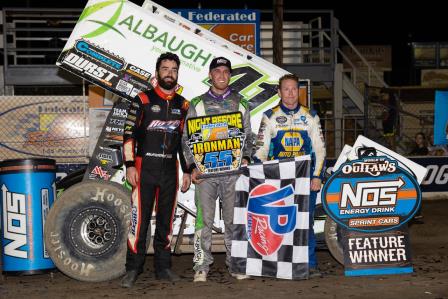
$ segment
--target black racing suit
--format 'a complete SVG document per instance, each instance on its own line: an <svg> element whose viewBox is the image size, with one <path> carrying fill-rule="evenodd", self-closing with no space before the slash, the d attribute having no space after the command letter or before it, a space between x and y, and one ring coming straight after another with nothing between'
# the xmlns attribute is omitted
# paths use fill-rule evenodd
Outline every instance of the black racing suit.
<svg viewBox="0 0 448 299"><path fill-rule="evenodd" d="M146 238L148 226L150 222L155 198L156 204L156 228L154 238L154 266L156 271L171 268L170 242L169 237L172 227L172 223L176 205L176 198L178 186L178 168L177 155L179 155L183 171L187 172L181 145L181 138L186 115L190 104L183 97L175 93L167 95L158 86L155 89L137 95L133 100L130 106L124 130L124 147L123 154L126 167L136 167L139 178L137 186L133 188L131 200L131 220L128 238L128 247L126 263L126 271L137 270L142 273L146 249Z"/></svg>

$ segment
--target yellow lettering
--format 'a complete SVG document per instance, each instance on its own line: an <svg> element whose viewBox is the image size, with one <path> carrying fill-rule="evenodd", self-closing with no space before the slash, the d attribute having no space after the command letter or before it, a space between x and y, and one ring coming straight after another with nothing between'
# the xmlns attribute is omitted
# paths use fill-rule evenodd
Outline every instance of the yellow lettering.
<svg viewBox="0 0 448 299"><path fill-rule="evenodd" d="M190 135L197 132L201 131L202 125L211 123L210 122L210 117L201 117L203 118L188 119L187 124L188 130L188 134Z"/></svg>
<svg viewBox="0 0 448 299"><path fill-rule="evenodd" d="M226 150L226 140L221 140L217 141L218 143L218 150L221 151Z"/></svg>
<svg viewBox="0 0 448 299"><path fill-rule="evenodd" d="M213 151L213 152L218 150L218 145L216 141L212 141L211 143L210 141L210 150Z"/></svg>
<svg viewBox="0 0 448 299"><path fill-rule="evenodd" d="M202 154L204 151L204 145L201 143L196 143L194 144L193 145L193 153Z"/></svg>
<svg viewBox="0 0 448 299"><path fill-rule="evenodd" d="M240 149L241 147L241 140L238 138L234 138L233 140L232 138L233 144L233 148Z"/></svg>
<svg viewBox="0 0 448 299"><path fill-rule="evenodd" d="M229 139L225 139L212 141L207 141L193 144L193 153L195 154L199 154L211 152L228 150L237 149L241 149L241 140L238 138L233 138ZM281 152L279 156L283 156Z"/></svg>

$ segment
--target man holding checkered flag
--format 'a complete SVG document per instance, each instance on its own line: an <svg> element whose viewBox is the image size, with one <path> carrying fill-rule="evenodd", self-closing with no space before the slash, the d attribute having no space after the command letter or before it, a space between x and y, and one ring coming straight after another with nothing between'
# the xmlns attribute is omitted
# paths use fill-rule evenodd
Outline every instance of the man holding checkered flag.
<svg viewBox="0 0 448 299"><path fill-rule="evenodd" d="M311 173L295 172L295 178L300 180L305 176L311 179L310 184L294 182L293 204L298 204L298 214L294 234L301 234L302 241L293 242L293 250L292 255L293 271L290 277L287 274L285 278L308 278L308 273L302 276L303 266L299 271L294 273L295 266L294 259L298 257L298 252L303 253L300 249L304 244L308 245L307 273L309 262L309 277L316 277L321 276L318 270L315 252L316 242L313 227L313 216L317 193L321 187L326 152L319 118L316 112L299 104L299 78L291 73L280 77L278 91L281 101L278 105L266 111L263 116L258 134L257 147L254 157L255 162L274 160L280 160L273 170L271 164L263 163L263 175L256 174L250 165L248 170L250 177L249 188L239 187L248 192L247 219L247 229L254 227L258 234L253 235L250 230L246 233L250 240L254 235L257 239L255 247L266 248L266 244L275 243L260 228L268 227L267 233L272 230L274 237L288 230L284 229L292 219L287 212L288 200L288 189L284 180L288 181L288 167L305 167L297 161L298 157L304 158L311 154ZM257 188L253 188L253 175L264 176L263 180L279 183L275 180L280 180L280 189L284 199L280 199L278 190L264 190L264 198L256 203L251 203L258 193ZM267 251L266 254L262 254L263 266L266 259L275 259L271 255L281 253ZM304 217L308 218L307 236L303 235L305 227L299 226ZM295 165L284 164L283 159L296 157ZM269 223L260 220L260 215L270 212ZM296 202L296 196L303 196L303 202ZM233 222L238 221L236 214ZM284 278L278 275L266 275ZM277 266L280 261L276 259ZM270 165L268 170L266 165ZM310 195L305 197L305 193ZM255 242L250 242L252 246Z"/></svg>

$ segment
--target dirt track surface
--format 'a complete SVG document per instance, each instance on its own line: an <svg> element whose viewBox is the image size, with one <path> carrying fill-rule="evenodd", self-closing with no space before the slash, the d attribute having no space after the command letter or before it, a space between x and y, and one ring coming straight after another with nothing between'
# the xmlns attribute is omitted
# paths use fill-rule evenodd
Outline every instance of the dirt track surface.
<svg viewBox="0 0 448 299"><path fill-rule="evenodd" d="M173 257L173 269L184 278L179 283L169 283L156 281L152 272L152 256L147 257L145 269L132 289L122 289L119 285L121 279L100 283L87 283L74 280L60 273L25 276L3 276L0 282L0 298L115 298L230 298L297 298L377 298L381 299L390 298L448 298L448 200L423 202L424 224L415 224L410 227L413 256L414 274L361 277L344 277L343 267L336 262L327 251L318 252L320 269L325 273L324 277L300 281L289 281L258 277L242 281L238 281L230 277L226 271L223 254L215 254L215 261L206 283L192 283L193 273L191 269L192 254Z"/></svg>

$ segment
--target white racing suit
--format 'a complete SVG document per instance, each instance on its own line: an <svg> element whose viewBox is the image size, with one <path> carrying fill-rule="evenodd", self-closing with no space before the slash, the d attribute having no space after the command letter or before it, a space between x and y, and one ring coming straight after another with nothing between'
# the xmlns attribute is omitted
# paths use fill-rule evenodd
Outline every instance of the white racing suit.
<svg viewBox="0 0 448 299"><path fill-rule="evenodd" d="M311 173L311 178L318 178L322 179L326 152L319 117L315 111L299 105L296 109L290 110L281 103L280 104L266 111L263 115L257 139L256 151L253 158L255 162L270 160L289 158L310 154L312 158ZM309 209L310 213L309 242L309 260L310 268L317 268L317 262L315 252L316 242L313 227L313 218L317 192L312 191L310 194L310 205Z"/></svg>
<svg viewBox="0 0 448 299"><path fill-rule="evenodd" d="M230 270L231 252L231 244L233 228L233 212L235 197L235 185L239 176L235 174L203 179L201 183L196 185L195 194L195 200L197 211L197 216L195 225L194 248L194 270L208 273L209 267L213 262L213 258L211 253L212 237L212 228L215 215L216 199L219 197L222 204L222 216L224 220L225 230L226 264ZM242 152L242 156L247 159L250 159L252 146L252 134L250 124L250 112L248 102L240 95L236 92L230 89L221 96L214 95L210 90L201 96L194 98L191 102L186 119L199 116L212 115L241 111L243 115L243 125L246 138ZM193 157L187 145L188 138L187 133L187 126L185 126L183 137L183 148L187 164L191 171L195 166Z"/></svg>

